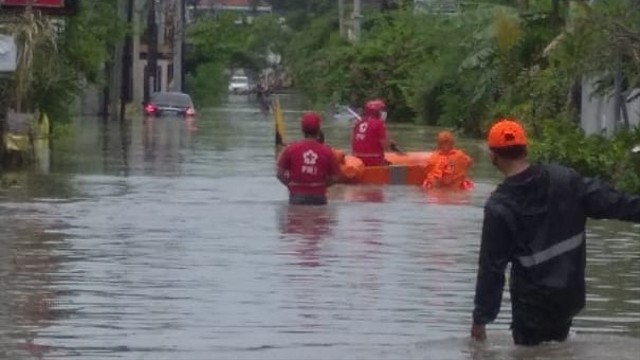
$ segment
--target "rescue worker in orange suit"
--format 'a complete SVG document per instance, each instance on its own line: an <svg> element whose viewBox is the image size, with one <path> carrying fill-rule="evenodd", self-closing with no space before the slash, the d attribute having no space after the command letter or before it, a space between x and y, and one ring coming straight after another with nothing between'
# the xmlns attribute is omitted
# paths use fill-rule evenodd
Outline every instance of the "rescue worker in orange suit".
<svg viewBox="0 0 640 360"><path fill-rule="evenodd" d="M633 196L616 190L606 183L594 178L583 177L574 169L557 165L530 165L527 159L527 136L521 124L514 120L505 119L494 124L487 135L492 163L506 178L490 196L485 205L475 294L471 337L483 341L486 337L485 325L496 318L500 310L507 264L511 262L510 287L512 314L511 330L514 342L519 345L532 346L547 341L563 341L567 338L573 318L585 307L586 218L611 219L640 222L640 196Z"/></svg>
<svg viewBox="0 0 640 360"><path fill-rule="evenodd" d="M437 151L432 155L428 159L425 170L426 174L423 184L423 188L428 189L438 188L442 189L463 190L469 190L473 188L473 184L467 177L468 172L474 161L463 151L454 147L454 135L448 131L441 131L437 137Z"/></svg>
<svg viewBox="0 0 640 360"><path fill-rule="evenodd" d="M288 145L279 156L277 163L277 178L289 189L289 204L323 205L327 203L326 193L327 187L332 185L338 180L339 172L339 167L333 152L330 147L319 142L321 119L317 113L309 112L302 115L301 126L304 139Z"/></svg>
<svg viewBox="0 0 640 360"><path fill-rule="evenodd" d="M363 116L355 124L352 130L352 137L351 141L352 147L352 154L362 160L364 166L382 166L387 165L385 158L385 150L399 151L394 142L389 139L385 123L386 119L386 104L381 100L373 100L366 103L363 110Z"/></svg>

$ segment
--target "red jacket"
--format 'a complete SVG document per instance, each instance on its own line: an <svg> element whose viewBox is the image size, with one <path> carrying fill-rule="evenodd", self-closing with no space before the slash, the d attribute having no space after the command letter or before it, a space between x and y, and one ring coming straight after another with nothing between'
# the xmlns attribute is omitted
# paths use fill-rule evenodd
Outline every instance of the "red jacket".
<svg viewBox="0 0 640 360"><path fill-rule="evenodd" d="M320 143L314 139L306 139L291 144L284 149L277 162L277 166L286 174L288 180L287 185L291 195L302 195L325 196L327 187L327 183L330 178L339 174L339 166L333 152L329 146Z"/></svg>
<svg viewBox="0 0 640 360"><path fill-rule="evenodd" d="M384 156L384 143L387 138L386 124L381 119L372 117L365 117L354 125L352 132L352 154L362 160L365 166L380 166L386 164Z"/></svg>

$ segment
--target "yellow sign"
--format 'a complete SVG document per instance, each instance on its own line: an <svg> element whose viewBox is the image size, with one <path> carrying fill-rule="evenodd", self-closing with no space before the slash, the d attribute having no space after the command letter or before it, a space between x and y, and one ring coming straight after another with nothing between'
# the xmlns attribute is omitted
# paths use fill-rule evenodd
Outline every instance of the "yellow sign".
<svg viewBox="0 0 640 360"><path fill-rule="evenodd" d="M280 102L278 97L274 97L273 112L274 116L275 132L275 138L276 156L278 156L280 152L285 146L285 124L284 115L281 107Z"/></svg>

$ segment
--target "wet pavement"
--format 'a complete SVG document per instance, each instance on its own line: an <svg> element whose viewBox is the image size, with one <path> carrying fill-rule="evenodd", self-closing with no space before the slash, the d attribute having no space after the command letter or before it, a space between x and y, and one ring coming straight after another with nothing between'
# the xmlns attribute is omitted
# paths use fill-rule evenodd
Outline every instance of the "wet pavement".
<svg viewBox="0 0 640 360"><path fill-rule="evenodd" d="M318 208L288 205L286 189L274 179L273 121L243 97L233 97L220 108L201 110L196 122L161 118L148 123L138 117L127 125L90 118L80 119L75 136L55 143L48 172L3 174L0 196L0 358L14 359L360 359L637 359L640 350L640 236L636 225L607 221L590 223L587 308L578 316L569 342L528 349L513 346L508 330L509 309L507 292L499 320L488 327L489 342L480 345L468 339L483 203L500 178L487 161L480 144L469 141L461 143L477 160L473 175L477 187L471 194L425 194L415 187L337 186L330 190L330 206ZM391 130L405 149L417 150L433 144L435 130L403 125ZM327 141L345 148L349 138L348 123L325 121ZM296 118L299 112L286 112L289 138L297 137ZM282 98L286 110L298 110L302 107L294 99Z"/></svg>

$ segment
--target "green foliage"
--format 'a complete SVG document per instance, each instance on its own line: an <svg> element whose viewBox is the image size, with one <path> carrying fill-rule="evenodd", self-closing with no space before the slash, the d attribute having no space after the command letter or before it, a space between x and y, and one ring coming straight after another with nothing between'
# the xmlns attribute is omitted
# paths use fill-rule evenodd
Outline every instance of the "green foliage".
<svg viewBox="0 0 640 360"><path fill-rule="evenodd" d="M586 176L599 177L610 182L615 186L624 190L636 193L640 193L640 157L632 153L631 149L640 143L640 128L629 131L620 132L612 139L599 135L585 136L583 132L570 121L548 120L543 123L541 135L534 141L531 147L531 155L534 160L544 162L554 162L573 167Z"/></svg>
<svg viewBox="0 0 640 360"><path fill-rule="evenodd" d="M126 28L117 16L117 5L116 1L86 0L82 4L78 14L56 24L51 17L41 16L37 12L19 17L9 26L9 31L17 35L22 54L19 70L12 78L0 84L0 92L5 100L3 106L12 106L24 111L39 110L48 113L54 127L57 122L64 122L71 118L71 105L82 91L85 83L98 84L104 82L102 67L112 56L112 46L125 35Z"/></svg>
<svg viewBox="0 0 640 360"><path fill-rule="evenodd" d="M600 93L611 93L616 67L620 64L624 80L624 90L640 86L640 8L627 1L597 1L592 7L585 1L495 1L463 2L462 12L454 16L438 16L399 11L366 14L361 40L353 45L339 36L336 14L321 15L302 25L287 49L285 60L298 87L317 103L341 101L357 106L368 98L383 97L390 106L390 121L410 121L417 117L417 122L458 128L470 135L483 135L490 122L502 116L517 117L526 123L535 139L533 154L539 160L561 162L575 167L587 175L600 175L627 190L640 191L640 159L630 155L629 149L640 142L640 130L619 133L611 141L601 136L586 137L576 126L580 113L581 83L584 76L597 79Z"/></svg>
<svg viewBox="0 0 640 360"><path fill-rule="evenodd" d="M102 68L105 62L114 60L112 50L119 40L123 39L128 30L123 20L119 18L117 11L117 3L112 1L88 0L82 3L80 14L69 19L61 39L61 51L68 60L70 65L90 83L100 83L104 81L102 77Z"/></svg>
<svg viewBox="0 0 640 360"><path fill-rule="evenodd" d="M226 83L224 75L224 66L219 62L209 62L207 63L199 64L194 72L187 74L186 81L186 87L192 90L190 92L196 105L200 107L204 104L210 104L215 103L220 96L226 92Z"/></svg>
<svg viewBox="0 0 640 360"><path fill-rule="evenodd" d="M259 16L250 23L236 24L237 16L230 14L223 14L216 17L203 17L189 27L186 37L193 49L187 56L186 62L187 76L187 87L194 96L194 100L204 104L209 104L216 101L223 94L226 87L225 70L232 68L242 68L253 72L257 72L268 65L268 53L282 53L289 39L289 34L281 25L275 16Z"/></svg>

